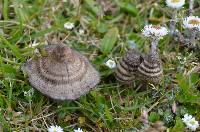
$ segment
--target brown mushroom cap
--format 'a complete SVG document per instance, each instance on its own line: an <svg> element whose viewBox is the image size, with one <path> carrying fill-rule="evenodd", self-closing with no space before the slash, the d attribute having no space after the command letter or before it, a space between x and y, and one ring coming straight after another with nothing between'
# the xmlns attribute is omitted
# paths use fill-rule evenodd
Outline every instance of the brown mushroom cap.
<svg viewBox="0 0 200 132"><path fill-rule="evenodd" d="M99 83L100 79L99 73L95 70L86 57L79 53L62 44L56 44L52 45L49 45L45 47L45 51L47 52L47 55L36 59L31 59L26 63L26 67L31 85L39 91L48 96L51 98L58 100L74 100L87 93Z"/></svg>

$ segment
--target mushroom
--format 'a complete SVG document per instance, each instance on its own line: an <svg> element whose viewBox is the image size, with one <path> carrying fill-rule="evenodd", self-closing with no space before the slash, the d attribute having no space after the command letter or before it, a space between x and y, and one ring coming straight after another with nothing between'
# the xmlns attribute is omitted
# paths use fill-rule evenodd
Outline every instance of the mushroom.
<svg viewBox="0 0 200 132"><path fill-rule="evenodd" d="M44 49L46 53L46 55L35 58L30 58L32 59L28 60L25 67L27 71L29 79L30 84L36 89L45 95L56 100L74 100L87 93L93 88L100 82L100 75L95 69L89 62L87 58L78 52L74 50L63 44L52 44L44 47Z"/></svg>

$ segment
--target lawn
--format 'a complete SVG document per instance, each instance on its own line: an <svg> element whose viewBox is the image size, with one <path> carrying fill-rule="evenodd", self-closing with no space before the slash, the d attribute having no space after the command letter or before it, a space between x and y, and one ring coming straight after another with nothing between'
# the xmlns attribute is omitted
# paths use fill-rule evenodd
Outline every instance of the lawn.
<svg viewBox="0 0 200 132"><path fill-rule="evenodd" d="M117 61L124 56L128 49L133 48L137 49L144 55L148 54L150 47L150 40L142 34L142 30L146 24L160 25L170 29L170 22L174 15L175 11L166 5L165 0L0 0L0 131L11 132L47 131L50 126L61 126L65 132L80 128L84 131L93 132L117 132L121 131L130 132L147 131L151 132L149 129L159 123L170 132L176 132L191 131L183 121L184 114L188 114L195 118L196 121L200 121L200 45L200 32L197 31L195 41L195 47L190 47L187 43L183 43L177 36L169 33L159 40L158 48L163 70L163 77L159 84L155 85L151 84L143 85L143 81L135 80L129 85L125 85L116 80L114 72L114 68L109 68L105 63L109 60ZM87 94L73 101L57 101L45 96L33 88L28 80L28 76L24 67L27 60L33 57L48 43L54 43L56 38L68 46L84 55L89 59L91 63L100 74L101 80L99 84ZM190 32L183 27L183 18L188 17L189 7L189 0L187 0L182 9L178 9L176 14L177 20L176 27L183 36L183 39L191 36L192 32ZM192 15L200 17L200 0L194 0L193 10ZM196 131L200 131L198 127Z"/></svg>

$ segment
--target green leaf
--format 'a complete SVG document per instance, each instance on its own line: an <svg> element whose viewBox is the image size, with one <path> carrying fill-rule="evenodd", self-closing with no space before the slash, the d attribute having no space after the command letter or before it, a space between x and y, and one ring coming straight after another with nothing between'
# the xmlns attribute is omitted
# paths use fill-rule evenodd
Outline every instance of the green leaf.
<svg viewBox="0 0 200 132"><path fill-rule="evenodd" d="M106 104L105 107L105 114L107 118L109 121L110 122L114 121L113 120L113 119L108 107L107 106Z"/></svg>
<svg viewBox="0 0 200 132"><path fill-rule="evenodd" d="M20 51L19 53L19 48L15 45L13 45L2 36L0 34L0 38L4 43L4 44L12 50L13 55L14 55L18 58L22 58Z"/></svg>
<svg viewBox="0 0 200 132"><path fill-rule="evenodd" d="M11 128L4 118L3 114L1 112L0 114L0 120L1 124L0 125L2 125L3 129L4 130L10 132L11 132L10 128Z"/></svg>
<svg viewBox="0 0 200 132"><path fill-rule="evenodd" d="M102 40L100 45L100 49L102 52L102 53L107 55L112 49L117 41L118 33L118 29L117 28L113 28L109 30L105 35Z"/></svg>
<svg viewBox="0 0 200 132"><path fill-rule="evenodd" d="M176 97L178 101L182 103L186 103L200 105L199 100L200 102L199 94L200 96L200 92L194 87L196 82L198 81L197 77L194 76L196 75L191 76L187 77L189 76L184 76L183 74L179 74L177 75L178 83L180 88L180 92L178 93Z"/></svg>
<svg viewBox="0 0 200 132"><path fill-rule="evenodd" d="M155 112L151 112L149 116L149 121L154 122L158 121L160 117L159 114L158 114Z"/></svg>
<svg viewBox="0 0 200 132"><path fill-rule="evenodd" d="M99 16L101 11L99 10L98 5L97 7L95 1L91 0L84 0L84 3L85 1L88 6L87 8L90 12L96 16Z"/></svg>
<svg viewBox="0 0 200 132"><path fill-rule="evenodd" d="M183 132L185 127L180 117L176 117L176 121L175 126L169 131L172 132Z"/></svg>
<svg viewBox="0 0 200 132"><path fill-rule="evenodd" d="M199 74L198 73L194 73L189 76L190 80L190 83L194 85L195 87L195 85L200 79L199 78Z"/></svg>
<svg viewBox="0 0 200 132"><path fill-rule="evenodd" d="M138 11L135 5L133 5L127 2L123 2L119 4L122 10L126 12L132 14L130 15L136 16L138 12Z"/></svg>
<svg viewBox="0 0 200 132"><path fill-rule="evenodd" d="M33 39L43 36L47 33L48 33L57 29L54 27L50 28L48 28L40 31L38 32L33 32L30 36L26 35L28 36L23 36L23 37L20 42L23 42L21 43L28 41L29 41L30 37Z"/></svg>
<svg viewBox="0 0 200 132"><path fill-rule="evenodd" d="M5 20L8 19L8 4L9 6L8 2L9 4L8 0L3 0L3 15ZM0 3L1 5L1 1Z"/></svg>
<svg viewBox="0 0 200 132"><path fill-rule="evenodd" d="M108 27L105 23L101 22L97 24L97 31L101 33L105 33L108 29Z"/></svg>
<svg viewBox="0 0 200 132"><path fill-rule="evenodd" d="M184 93L187 92L187 91L189 87L189 82L188 81L183 74L179 73L181 74L177 74L178 83L181 89L182 89Z"/></svg>
<svg viewBox="0 0 200 132"><path fill-rule="evenodd" d="M17 73L15 68L12 67L14 66L7 64L5 64L1 66L1 69L4 74L5 77L14 77L16 74Z"/></svg>
<svg viewBox="0 0 200 132"><path fill-rule="evenodd" d="M1 98L2 95L0 93L0 108L3 108L4 106L4 101L2 96Z"/></svg>

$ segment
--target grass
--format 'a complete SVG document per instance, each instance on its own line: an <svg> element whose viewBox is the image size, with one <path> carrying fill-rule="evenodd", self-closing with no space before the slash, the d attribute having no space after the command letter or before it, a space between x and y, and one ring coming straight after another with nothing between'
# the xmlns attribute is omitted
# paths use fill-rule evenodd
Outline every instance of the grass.
<svg viewBox="0 0 200 132"><path fill-rule="evenodd" d="M194 116L196 120L200 120L200 83L199 72L195 72L195 68L199 63L199 51L193 52L179 46L179 43L174 41L172 36L167 36L159 42L159 51L164 71L164 77L161 83L157 86L149 85L146 91L140 90L140 82L136 81L130 86L122 85L117 82L113 74L113 70L108 68L104 65L105 61L111 58L117 59L123 56L127 48L132 47L138 47L141 52L147 53L149 49L149 41L141 35L141 29L148 23L159 24L168 26L171 14L171 10L165 6L165 0L159 1L151 0L147 1L141 0L126 0L122 1L118 0L97 0L73 0L65 2L58 0L2 0L0 4L0 13L3 17L0 21L0 121L2 129L6 131L46 131L50 125L59 125L66 131L73 131L73 129L80 127L84 130L97 132L102 131L137 131L143 128L143 123L140 121L141 109L146 108L149 113L149 121L154 122L158 120L163 121L168 129L173 132L184 131L184 125L181 120L184 114L188 113ZM57 33L63 36L63 42L87 56L96 68L101 73L101 83L93 90L88 94L75 101L56 102L44 96L40 93L32 88L28 81L26 73L23 70L23 65L29 58L33 57L35 48L44 46L45 40L45 35L52 32ZM64 23L69 21L75 23L75 28L71 31L63 28ZM179 16L185 17L188 10L188 3L186 3L183 9L179 10ZM195 15L199 16L200 8L200 0L195 0ZM177 108L175 115L172 111L172 107L175 101ZM85 34L79 34L79 29L85 29ZM29 47L34 43L40 43L35 47ZM182 30L179 22L179 29Z"/></svg>

